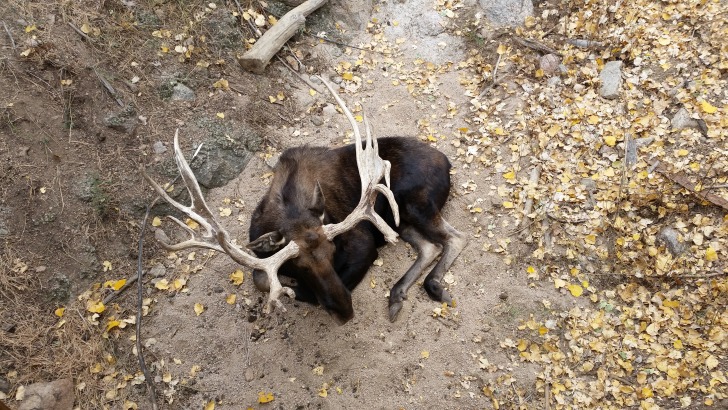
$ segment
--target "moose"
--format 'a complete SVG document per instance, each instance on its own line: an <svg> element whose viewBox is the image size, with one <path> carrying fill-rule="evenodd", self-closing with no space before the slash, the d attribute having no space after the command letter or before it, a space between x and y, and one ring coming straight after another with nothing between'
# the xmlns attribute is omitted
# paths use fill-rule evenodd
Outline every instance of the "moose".
<svg viewBox="0 0 728 410"><path fill-rule="evenodd" d="M324 84L340 106L354 131L355 144L334 149L306 146L288 149L281 154L270 186L252 214L247 247L257 256L252 256L232 241L229 234L217 221L205 202L198 184L180 149L177 134L174 139L175 158L182 178L191 196L191 206L182 205L173 199L142 170L144 177L164 199L201 225L199 234L174 217L168 216L190 235L190 239L175 244L159 229L154 235L169 250L203 247L223 252L240 264L253 268L254 285L261 291L269 293L267 312L277 307L286 311L279 299L282 294L307 302L320 305L341 325L354 317L351 292L362 280L378 255L378 248L401 237L415 249L418 255L414 263L390 290L388 314L391 321L396 319L407 297L407 291L439 255L439 260L424 279L424 287L431 300L452 304L452 299L441 283L443 276L467 243L466 237L443 218L442 209L449 196L451 164L445 155L434 148L413 138L401 137L372 138L370 126L365 116L366 143L362 141L358 126L351 112L329 82L322 78ZM278 275L292 279L291 287L281 284Z"/></svg>

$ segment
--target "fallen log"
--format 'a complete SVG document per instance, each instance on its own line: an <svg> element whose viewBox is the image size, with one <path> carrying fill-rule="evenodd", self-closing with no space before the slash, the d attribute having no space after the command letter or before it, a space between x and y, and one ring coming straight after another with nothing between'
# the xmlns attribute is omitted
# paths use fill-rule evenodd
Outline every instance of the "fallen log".
<svg viewBox="0 0 728 410"><path fill-rule="evenodd" d="M249 51L239 58L239 63L243 69L259 74L263 72L270 60L297 31L305 22L305 17L325 4L328 0L308 0L284 15L280 20L261 36Z"/></svg>

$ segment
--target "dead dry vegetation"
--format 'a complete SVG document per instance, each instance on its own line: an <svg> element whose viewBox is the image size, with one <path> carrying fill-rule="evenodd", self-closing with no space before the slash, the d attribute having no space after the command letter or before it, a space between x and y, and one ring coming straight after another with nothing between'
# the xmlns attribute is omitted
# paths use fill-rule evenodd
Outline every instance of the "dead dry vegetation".
<svg viewBox="0 0 728 410"><path fill-rule="evenodd" d="M253 287L249 270L207 250L165 252L148 232L143 255L142 343L161 408L360 408L364 403L373 408L724 408L728 402L728 41L728 5L722 0L540 2L521 28L492 29L474 1L334 2L315 13L262 76L243 72L235 59L290 8L277 2L226 1L106 0L88 2L12 0L0 4L0 348L0 398L13 409L21 404L26 385L70 377L78 409L151 409L135 346L136 285L127 284L136 274L138 236L145 208L154 198L138 171L142 165L162 181L175 178L169 143L178 127L189 159L199 142L211 147L193 161L211 206L242 243L252 211L272 175L268 165L282 149L306 143L335 146L350 142L351 133L318 84L301 82L311 74L331 75L357 115L366 110L378 135L412 135L444 151L453 163L453 191L445 215L470 241L444 281L458 303L438 307L415 285L397 323L386 321L386 293L415 255L405 245L387 246L354 296L356 320L339 328L318 308L286 300L287 313L262 314L264 296ZM609 62L617 61L622 81L617 98L604 98L600 76ZM171 228L162 218L172 210L160 204L154 208L147 229ZM239 168L212 165L218 157L232 158Z"/></svg>

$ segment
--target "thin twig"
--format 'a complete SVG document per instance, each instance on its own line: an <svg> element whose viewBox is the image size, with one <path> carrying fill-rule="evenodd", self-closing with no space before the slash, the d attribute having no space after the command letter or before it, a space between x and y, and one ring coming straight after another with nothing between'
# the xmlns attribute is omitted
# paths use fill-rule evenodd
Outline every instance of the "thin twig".
<svg viewBox="0 0 728 410"><path fill-rule="evenodd" d="M491 84L485 87L478 97L479 98L483 97L487 92L497 84L497 77L498 67L501 61L502 57L503 54L499 54L498 57L497 61L495 65L492 77L492 81Z"/></svg>
<svg viewBox="0 0 728 410"><path fill-rule="evenodd" d="M124 285L120 289L113 292L105 297L103 301L103 305L107 305L113 301L122 293L126 290L130 288L132 284L134 284L138 279L138 273L129 278Z"/></svg>
<svg viewBox="0 0 728 410"><path fill-rule="evenodd" d="M88 42L93 44L93 40L86 34L81 30L74 25L73 23L69 22L68 21L68 25L72 28Z"/></svg>
<svg viewBox="0 0 728 410"><path fill-rule="evenodd" d="M541 52L545 54L550 54L561 55L558 51L539 42L530 39L526 39L516 35L511 38L517 43L521 45L535 50Z"/></svg>
<svg viewBox="0 0 728 410"><path fill-rule="evenodd" d="M309 80L305 78L288 64L278 55L276 55L277 59L287 68L312 89L316 91L317 93L321 93L321 91Z"/></svg>
<svg viewBox="0 0 728 410"><path fill-rule="evenodd" d="M142 279L143 271L142 267L143 259L143 248L144 236L148 219L151 209L151 205L148 205L142 223L138 244L137 275L137 305L136 328L136 348L140 367L144 375L146 384L149 390L151 403L154 410L158 409L156 398L156 392L153 381L145 364L142 346L141 329L143 305L143 283Z"/></svg>
<svg viewBox="0 0 728 410"><path fill-rule="evenodd" d="M355 46L341 42L329 39L330 38L320 36L304 31L303 34L318 39L337 45L351 48L369 52L375 53L383 55L387 55L385 53L378 51L364 48Z"/></svg>
<svg viewBox="0 0 728 410"><path fill-rule="evenodd" d="M99 70L94 69L94 72L104 86L107 90L112 96L120 107L124 107L124 103L123 102L116 91L110 83L110 82L103 77L98 71Z"/></svg>
<svg viewBox="0 0 728 410"><path fill-rule="evenodd" d="M17 49L16 46L14 39L9 29L4 21L2 23L5 30L10 40L11 44L12 47L14 51Z"/></svg>

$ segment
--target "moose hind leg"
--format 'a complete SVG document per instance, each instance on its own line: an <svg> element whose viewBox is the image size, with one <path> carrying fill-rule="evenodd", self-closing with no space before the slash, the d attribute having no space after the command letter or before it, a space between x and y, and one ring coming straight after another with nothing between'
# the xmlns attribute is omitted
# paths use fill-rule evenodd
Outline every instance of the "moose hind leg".
<svg viewBox="0 0 728 410"><path fill-rule="evenodd" d="M441 258L427 276L424 282L424 287L431 299L452 304L452 298L444 288L441 283L443 276L467 244L467 239L465 235L458 231L447 222L444 218L440 217L433 228L437 229L437 233L442 239L442 243L443 249Z"/></svg>
<svg viewBox="0 0 728 410"><path fill-rule="evenodd" d="M403 305L403 301L407 299L407 292L410 287L420 276L424 269L432 263L438 255L440 251L437 245L430 242L412 227L406 227L400 233L401 237L413 246L418 253L417 258L413 264L391 289L389 299L389 317L390 321L394 322Z"/></svg>

